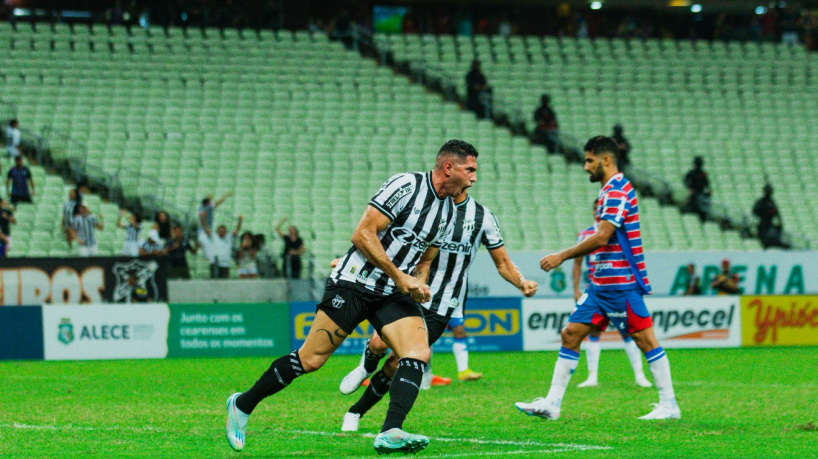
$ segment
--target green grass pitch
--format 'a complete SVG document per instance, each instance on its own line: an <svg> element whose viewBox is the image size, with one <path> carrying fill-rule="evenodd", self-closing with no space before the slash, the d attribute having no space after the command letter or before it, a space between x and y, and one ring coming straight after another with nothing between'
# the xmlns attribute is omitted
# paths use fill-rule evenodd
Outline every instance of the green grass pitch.
<svg viewBox="0 0 818 459"><path fill-rule="evenodd" d="M725 458L818 457L818 353L816 348L772 348L766 349L668 350L676 391L683 418L677 421L638 421L658 398L654 388L644 389L633 384L626 356L620 351L602 352L599 388L576 388L586 375L583 357L564 400L561 420L554 422L528 417L513 408L513 402L546 395L557 352L472 354L470 366L486 375L477 383L458 383L422 392L405 425L406 430L431 436L431 445L417 458ZM355 458L377 457L372 447L372 434L378 431L387 407L387 399L361 420L360 434L340 434L341 417L361 392L345 397L337 390L341 377L357 363L357 357L334 356L320 372L298 379L290 388L262 403L250 419L246 449L241 453L232 452L224 439L225 399L232 392L247 388L268 367L270 359L211 359L81 362L0 362L0 458ZM452 354L436 355L432 366L437 374L454 376L455 370Z"/></svg>

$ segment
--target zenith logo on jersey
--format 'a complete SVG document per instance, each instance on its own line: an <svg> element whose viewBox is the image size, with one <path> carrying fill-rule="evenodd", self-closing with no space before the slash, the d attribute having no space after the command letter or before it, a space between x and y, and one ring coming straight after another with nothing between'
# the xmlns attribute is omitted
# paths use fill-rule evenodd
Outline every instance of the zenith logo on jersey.
<svg viewBox="0 0 818 459"><path fill-rule="evenodd" d="M471 253L472 249L472 244L468 243L462 243L460 244L451 242L441 244L440 250L444 251L460 253L467 254Z"/></svg>
<svg viewBox="0 0 818 459"><path fill-rule="evenodd" d="M417 248L421 251L425 251L428 246L427 242L419 237L412 231L406 228L401 227L397 227L392 229L391 234L394 239L400 242L405 245L412 245Z"/></svg>

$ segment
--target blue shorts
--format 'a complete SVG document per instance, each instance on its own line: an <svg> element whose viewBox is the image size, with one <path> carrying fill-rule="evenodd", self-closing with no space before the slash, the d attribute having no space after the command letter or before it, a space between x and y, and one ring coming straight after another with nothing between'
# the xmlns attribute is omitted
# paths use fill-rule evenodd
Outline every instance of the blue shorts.
<svg viewBox="0 0 818 459"><path fill-rule="evenodd" d="M584 295L578 300L574 310L569 318L569 322L595 325L600 331L604 331L610 322L622 335L639 332L653 326L652 320L641 295L634 289L618 291L599 290L589 287Z"/></svg>

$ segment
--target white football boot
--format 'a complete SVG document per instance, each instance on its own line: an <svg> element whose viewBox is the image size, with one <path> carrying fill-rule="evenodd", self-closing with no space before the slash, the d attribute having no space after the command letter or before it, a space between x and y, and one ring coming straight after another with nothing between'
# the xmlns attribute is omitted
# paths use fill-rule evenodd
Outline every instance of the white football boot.
<svg viewBox="0 0 818 459"><path fill-rule="evenodd" d="M242 451L245 444L245 433L247 421L249 416L243 413L235 405L236 398L242 393L233 393L227 400L227 410L226 433L226 437L230 447L236 451Z"/></svg>
<svg viewBox="0 0 818 459"><path fill-rule="evenodd" d="M354 432L358 431L361 415L356 413L347 412L344 416L343 420L343 424L341 430L344 432Z"/></svg>
<svg viewBox="0 0 818 459"><path fill-rule="evenodd" d="M680 419L681 417L680 410L678 406L674 408L669 408L659 404L653 403L655 404L650 404L655 408L648 414L638 418L642 420L672 419Z"/></svg>
<svg viewBox="0 0 818 459"><path fill-rule="evenodd" d="M550 420L557 420L560 415L560 409L547 402L545 398L536 398L533 402L529 403L523 402L517 402L513 405L520 411L530 416L536 416Z"/></svg>

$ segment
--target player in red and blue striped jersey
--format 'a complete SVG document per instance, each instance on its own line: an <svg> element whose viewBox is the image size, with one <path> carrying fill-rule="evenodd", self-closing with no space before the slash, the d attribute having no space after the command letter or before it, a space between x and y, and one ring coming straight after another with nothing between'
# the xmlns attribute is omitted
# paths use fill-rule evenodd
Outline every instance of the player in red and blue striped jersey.
<svg viewBox="0 0 818 459"><path fill-rule="evenodd" d="M581 388L598 386L598 372L601 349L600 336L603 330L593 329L588 336L588 341L583 347L585 352L588 369L588 378L577 386ZM621 330L622 337L625 344L625 351L633 368L636 384L642 387L649 387L653 384L644 377L641 353L637 345L625 330ZM575 302L581 298L580 281L583 276L582 269L583 257L574 258L573 274L574 294ZM586 279L590 284L590 278L593 274L596 261L596 252L592 252L583 258L589 272ZM577 238L577 244L594 235L596 231L594 225L581 231ZM598 206L598 200L594 200L593 207L595 217Z"/></svg>
<svg viewBox="0 0 818 459"><path fill-rule="evenodd" d="M597 257L590 285L579 299L566 327L561 332L562 342L548 395L531 403L518 402L514 405L526 414L539 416L548 419L558 419L562 400L569 381L578 364L580 343L594 328L604 330L610 322L621 331L627 331L645 355L661 399L652 412L639 419L665 419L681 417L673 389L668 358L655 337L652 320L641 296L651 294L642 248L638 203L634 188L618 169L617 162L618 146L612 138L599 136L591 139L585 145L585 171L590 173L590 181L603 183L600 192L594 234L576 245L559 253L548 255L541 260L541 268L548 272L566 261L595 252Z"/></svg>

